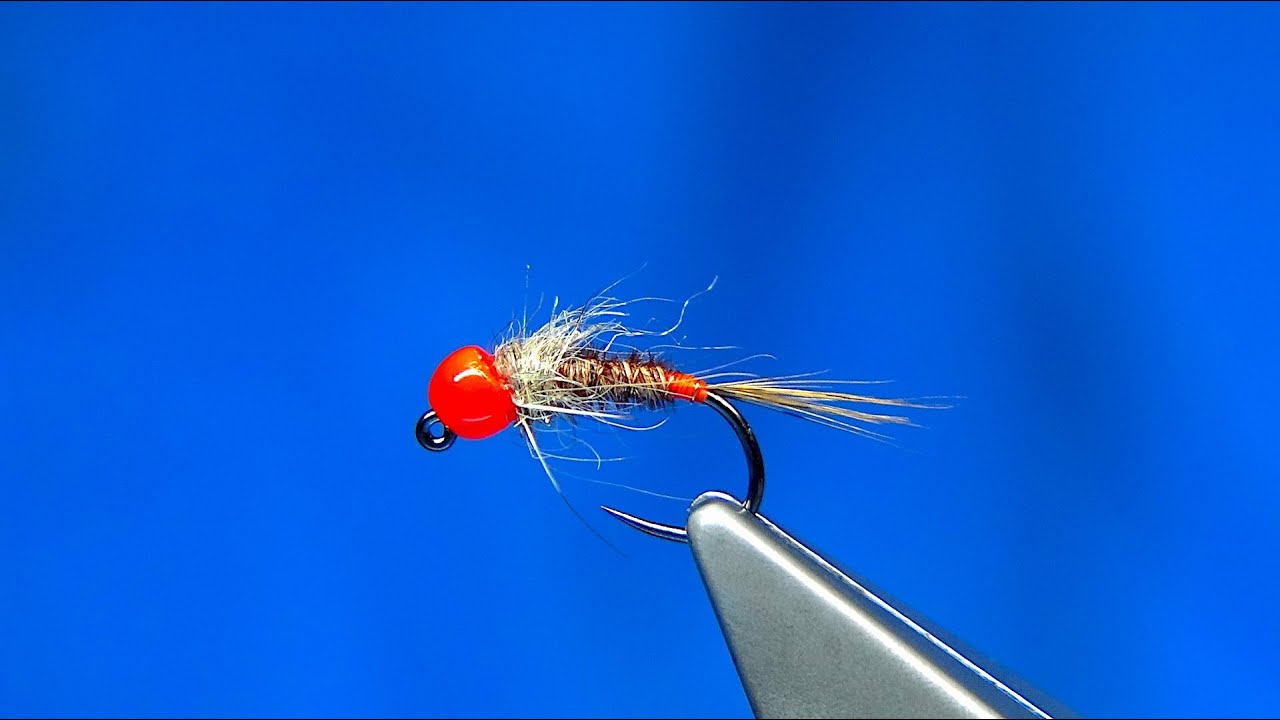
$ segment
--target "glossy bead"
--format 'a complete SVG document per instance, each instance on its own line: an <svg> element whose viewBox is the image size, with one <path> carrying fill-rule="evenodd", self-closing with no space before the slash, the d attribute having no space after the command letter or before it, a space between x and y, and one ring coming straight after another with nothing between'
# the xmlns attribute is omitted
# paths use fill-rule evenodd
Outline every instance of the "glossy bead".
<svg viewBox="0 0 1280 720"><path fill-rule="evenodd" d="M442 423L461 438L480 439L494 435L512 424L518 418L512 392L505 378L495 369L493 356L478 346L467 346L453 352L443 360L434 373L428 388L428 401Z"/></svg>

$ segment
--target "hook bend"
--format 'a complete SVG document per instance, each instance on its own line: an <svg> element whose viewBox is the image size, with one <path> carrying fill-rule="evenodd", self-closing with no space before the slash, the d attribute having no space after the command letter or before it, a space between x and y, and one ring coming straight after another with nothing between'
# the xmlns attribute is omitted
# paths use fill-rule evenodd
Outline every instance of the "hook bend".
<svg viewBox="0 0 1280 720"><path fill-rule="evenodd" d="M733 427L745 454L748 466L748 490L742 506L745 511L756 514L763 499L765 480L763 456L753 431L738 410L725 399L713 392L707 392L704 403L711 406ZM603 510L635 529L655 537L676 542L689 542L686 528L649 520L603 505Z"/></svg>

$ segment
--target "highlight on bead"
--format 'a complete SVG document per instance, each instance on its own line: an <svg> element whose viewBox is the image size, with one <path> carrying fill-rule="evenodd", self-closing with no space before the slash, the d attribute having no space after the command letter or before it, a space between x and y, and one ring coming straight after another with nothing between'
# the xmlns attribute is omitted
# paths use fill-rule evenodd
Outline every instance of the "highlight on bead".
<svg viewBox="0 0 1280 720"><path fill-rule="evenodd" d="M683 302L673 325L651 330L632 324L632 310L642 302L662 299L622 300L609 295L620 282L612 284L580 306L561 308L558 298L553 302L548 322L532 327L527 313L512 323L492 350L472 345L455 350L440 363L430 381L428 395L432 416L447 432L469 440L482 440L513 426L518 428L559 495L565 496L547 459L573 459L544 452L537 435L541 431L563 432L554 421L565 420L571 425L588 421L628 430L651 430L660 425L637 423L641 411L668 411L686 403L703 403L711 392L723 399L773 410L830 428L880 440L890 439L868 425L914 425L903 410L947 407L918 399L888 398L852 392L853 387L876 382L824 379L816 372L770 377L726 369L740 362L770 356L755 355L715 367L691 371L680 368L664 350L680 346L673 338L693 300L714 288L716 281ZM422 444L429 449L445 449L449 443L430 441Z"/></svg>

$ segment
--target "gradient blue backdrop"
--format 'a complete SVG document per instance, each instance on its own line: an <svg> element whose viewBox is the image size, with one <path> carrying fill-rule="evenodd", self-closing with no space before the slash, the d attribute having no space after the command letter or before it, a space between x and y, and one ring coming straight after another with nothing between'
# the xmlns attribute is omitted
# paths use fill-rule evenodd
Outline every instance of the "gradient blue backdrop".
<svg viewBox="0 0 1280 720"><path fill-rule="evenodd" d="M716 290L693 303L685 328L690 341L777 355L754 370L894 379L893 393L965 395L956 409L919 418L929 427L898 432L897 448L752 411L772 475L766 513L1078 712L1093 715L1275 715L1280 709L1278 381L1277 240L1280 221L1280 8L1273 4L815 5L100 5L4 4L0 19L0 713L11 715L745 715L749 710L688 552L617 528L592 508L603 501L677 520L683 506L568 477L569 496L626 557L594 538L566 510L514 435L427 455L411 436L434 364L457 345L490 342L530 294L575 301L648 263L619 292L683 298L720 276ZM692 410L650 435L588 434L593 444L632 459L570 474L686 496L712 486L739 492L741 458L715 414Z"/></svg>

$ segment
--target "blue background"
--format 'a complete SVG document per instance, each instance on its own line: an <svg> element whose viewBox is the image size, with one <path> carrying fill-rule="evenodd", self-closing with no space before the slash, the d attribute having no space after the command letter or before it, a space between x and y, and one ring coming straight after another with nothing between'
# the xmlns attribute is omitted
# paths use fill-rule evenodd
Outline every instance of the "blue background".
<svg viewBox="0 0 1280 720"><path fill-rule="evenodd" d="M964 396L955 409L916 416L927 428L897 430L897 448L751 410L771 471L765 513L1075 711L1089 715L1273 715L1280 711L1278 393L1277 232L1280 228L1280 9L1273 4L813 5L90 5L4 4L0 17L0 711L7 715L746 715L749 710L688 551L629 532L593 509L602 501L676 521L684 506L588 481L601 480L690 497L709 487L741 492L741 455L715 414L691 408L647 435L583 431L594 446L627 462L565 468L565 492L621 555L572 518L514 432L429 455L412 440L431 370L455 346L486 343L541 293L572 303L639 268L618 293L685 298L719 275L715 291L694 301L684 327L690 344L739 347L694 357L698 366L767 351L755 371L893 379L892 394Z"/></svg>

